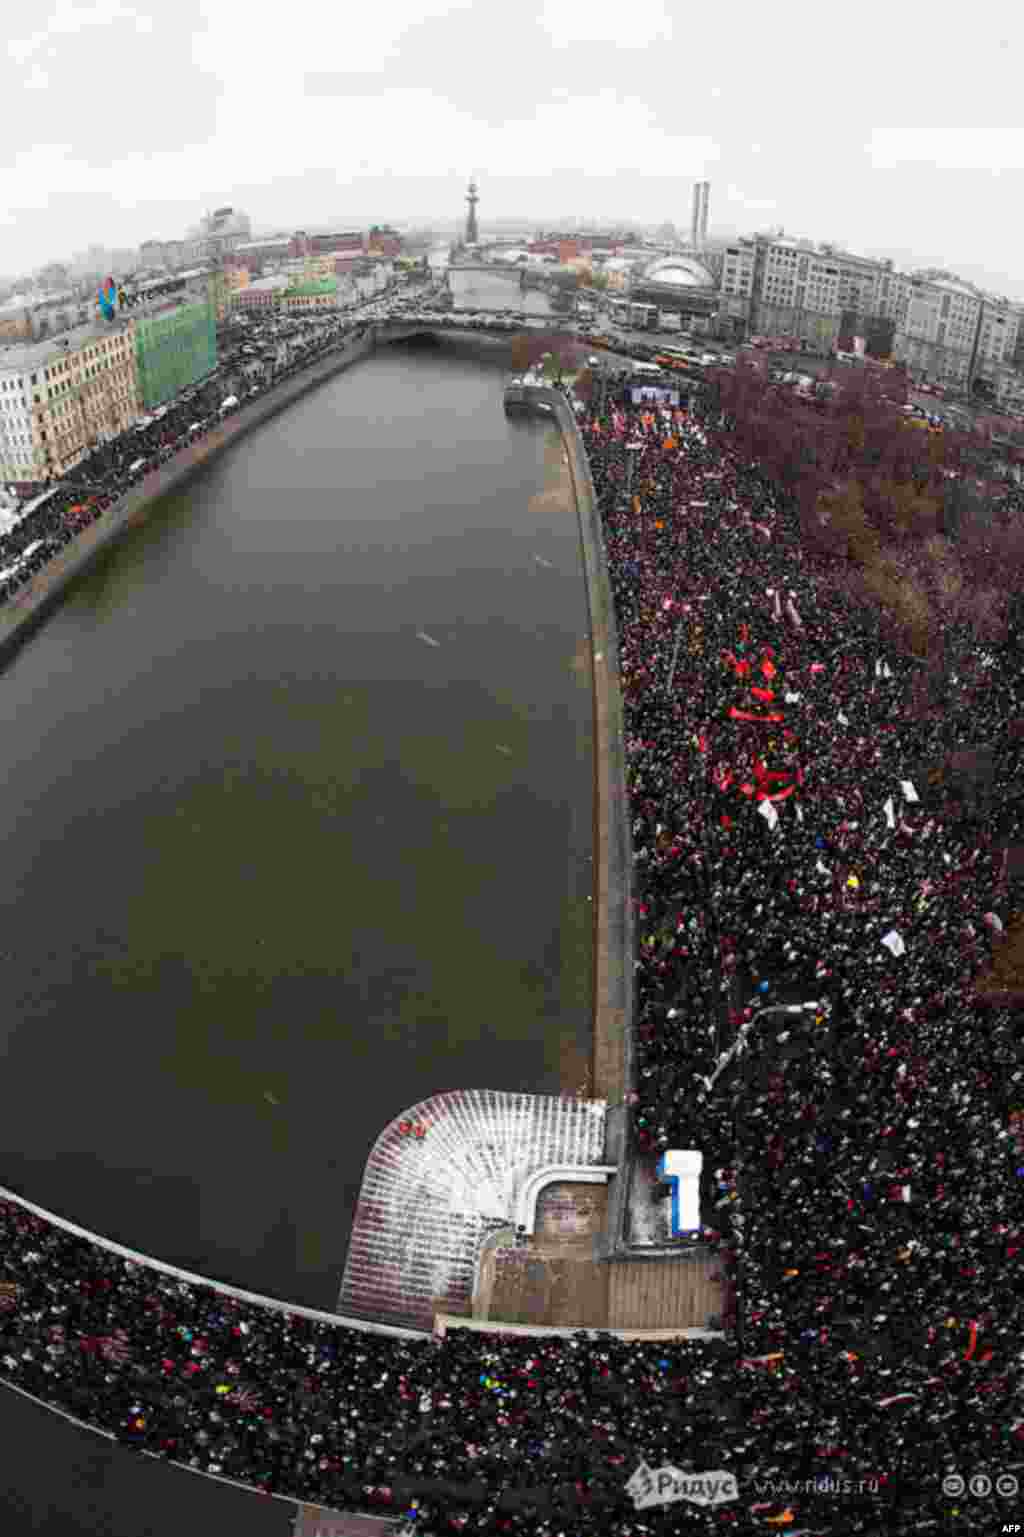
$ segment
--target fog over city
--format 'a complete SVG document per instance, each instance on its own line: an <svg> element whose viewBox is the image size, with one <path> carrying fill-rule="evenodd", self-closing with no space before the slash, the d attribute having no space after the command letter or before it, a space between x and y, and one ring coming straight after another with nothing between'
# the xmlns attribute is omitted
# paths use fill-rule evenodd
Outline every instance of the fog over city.
<svg viewBox="0 0 1024 1537"><path fill-rule="evenodd" d="M713 181L710 235L731 235L772 225L907 266L940 266L1012 297L1024 296L1013 262L1024 149L1017 105L1019 23L1004 6L973 9L967 26L933 27L920 12L868 2L841 33L820 7L798 0L784 9L743 9L740 38L725 32L718 11L657 3L626 9L562 0L497 5L397 3L352 11L318 5L295 17L255 13L237 1L130 4L62 0L14 18L2 71L8 119L0 269L9 278L97 242L111 249L180 236L208 206L231 205L251 210L255 231L377 220L457 219L468 175L481 182L481 227L494 218L672 221L685 230L693 179Z"/></svg>

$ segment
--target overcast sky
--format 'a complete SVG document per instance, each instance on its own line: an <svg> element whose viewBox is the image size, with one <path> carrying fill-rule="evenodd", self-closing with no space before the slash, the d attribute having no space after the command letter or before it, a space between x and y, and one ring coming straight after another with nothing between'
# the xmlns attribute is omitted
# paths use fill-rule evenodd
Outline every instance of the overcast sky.
<svg viewBox="0 0 1024 1537"><path fill-rule="evenodd" d="M539 222L572 214L673 222L687 230L693 179L711 181L709 231L731 234L772 225L909 265L940 265L1024 299L1019 233L1024 161L1019 10L987 0L953 13L867 0L844 10L803 0L771 5L608 4L606 0L390 0L386 4L262 6L231 0L56 1L7 12L0 272L13 275L96 242L117 247L182 236L205 210L230 203L247 211L256 227L455 215L461 210L468 176L479 179L480 217L521 215Z"/></svg>

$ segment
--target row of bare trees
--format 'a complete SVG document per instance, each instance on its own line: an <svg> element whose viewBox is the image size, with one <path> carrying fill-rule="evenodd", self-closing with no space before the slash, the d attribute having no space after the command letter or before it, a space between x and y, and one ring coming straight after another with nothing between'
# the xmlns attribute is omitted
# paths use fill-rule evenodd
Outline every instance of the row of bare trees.
<svg viewBox="0 0 1024 1537"><path fill-rule="evenodd" d="M565 379L573 379L575 388L582 398L588 398L583 381L588 345L574 338L568 337L562 332L553 329L539 332L527 332L513 336L510 347L512 368L520 374L530 369L542 369L546 378L555 383Z"/></svg>
<svg viewBox="0 0 1024 1537"><path fill-rule="evenodd" d="M710 378L705 393L706 426L713 439L754 461L799 512L801 555L811 570L851 598L882 638L921 663L905 708L910 716L926 716L952 730L951 695L964 707L982 694L993 658L986 650L1006 640L1024 582L1024 496L1012 481L1024 454L1005 440L997 449L991 423L978 430L929 433L909 425L886 394L887 377L856 368L834 373L841 390L823 400L804 400L751 369L741 367ZM1024 917L1014 913L990 970L977 984L979 995L994 1003L1024 1004ZM930 783L984 796L985 768L999 743L978 751L960 752L950 737L942 760L925 767ZM1002 730L1024 735L1024 721L1008 721ZM1007 849L1007 859L1018 859L1024 875L1024 851Z"/></svg>
<svg viewBox="0 0 1024 1537"><path fill-rule="evenodd" d="M1024 575L1024 516L1007 478L1024 459L1017 448L996 451L985 434L948 429L940 435L909 425L886 394L888 375L864 369L837 370L833 381L842 387L827 399L805 400L747 367L718 371L706 382L705 407L710 427L727 435L730 448L756 463L799 512L803 554L870 609L886 635L941 675L953 658L947 654L951 632L958 631L994 644L1004 637L1010 602Z"/></svg>

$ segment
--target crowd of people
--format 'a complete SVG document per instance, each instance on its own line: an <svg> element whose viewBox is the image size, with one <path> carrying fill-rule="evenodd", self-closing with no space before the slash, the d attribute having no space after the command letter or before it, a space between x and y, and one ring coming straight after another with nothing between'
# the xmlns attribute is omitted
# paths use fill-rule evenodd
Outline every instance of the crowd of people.
<svg viewBox="0 0 1024 1537"><path fill-rule="evenodd" d="M696 1147L705 1154L704 1240L718 1248L731 1299L725 1338L651 1343L601 1336L521 1337L451 1330L437 1342L373 1334L250 1305L132 1264L8 1203L0 1205L0 1369L8 1381L141 1449L263 1489L330 1507L404 1513L413 1531L646 1536L680 1529L823 1534L979 1531L1002 1507L948 1491L952 1475L1024 1478L1024 1407L1021 1400L1024 1053L1012 1012L980 1004L972 985L1016 909L1009 849L1021 841L1018 614L999 643L959 636L941 717L907 709L916 662L824 578L801 549L796 515L730 447L729 424L694 402L688 412L604 400L577 413L599 501L616 612L635 876L636 1081L630 1095L639 1155ZM739 1497L711 1507L677 1503L637 1510L625 1486L639 1464L733 1474ZM956 796L934 767L969 752L986 768Z"/></svg>

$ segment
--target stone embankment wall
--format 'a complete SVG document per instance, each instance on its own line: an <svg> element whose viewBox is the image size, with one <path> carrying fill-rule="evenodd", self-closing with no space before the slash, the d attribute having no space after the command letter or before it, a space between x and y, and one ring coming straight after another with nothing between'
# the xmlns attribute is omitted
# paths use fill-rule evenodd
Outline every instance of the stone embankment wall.
<svg viewBox="0 0 1024 1537"><path fill-rule="evenodd" d="M595 791L594 802L595 933L595 1003L592 1095L607 1102L605 1161L620 1168L610 1187L607 1228L599 1248L603 1258L630 1254L624 1235L631 1158L631 1124L626 1096L633 1083L635 1069L632 1032L634 931L632 842L626 784L622 696L620 682L618 637L599 508L586 452L572 408L560 390L541 386L518 390L512 404L517 411L537 410L544 420L557 422L562 435L577 503L590 620L594 709Z"/></svg>

